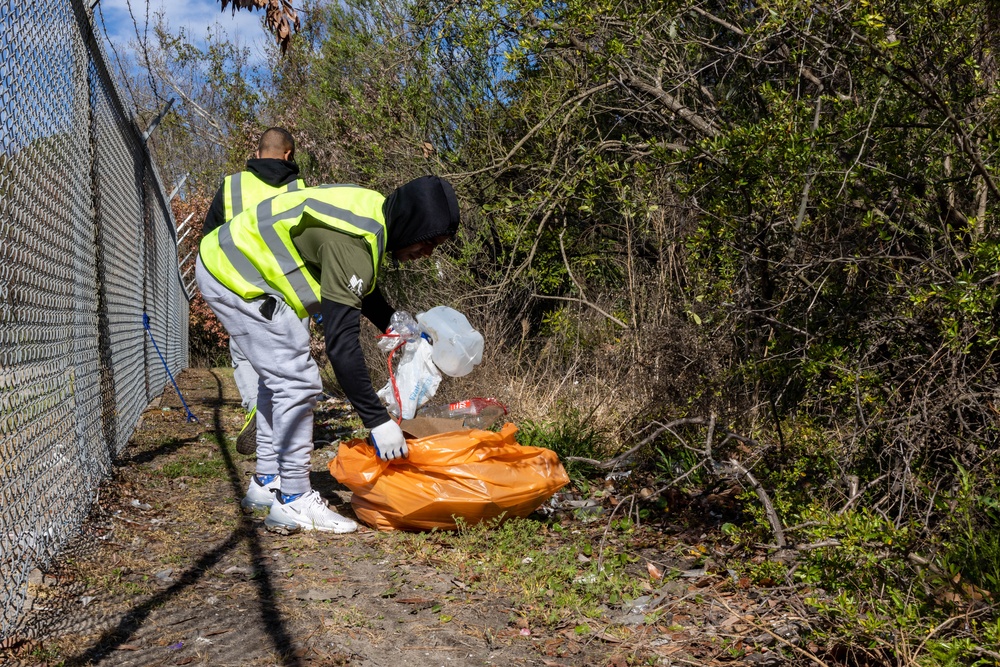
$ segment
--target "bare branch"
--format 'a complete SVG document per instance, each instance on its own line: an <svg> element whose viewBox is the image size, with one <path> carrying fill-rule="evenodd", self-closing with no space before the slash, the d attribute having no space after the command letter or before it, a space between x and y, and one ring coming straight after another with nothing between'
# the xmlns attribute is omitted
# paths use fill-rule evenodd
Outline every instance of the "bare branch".
<svg viewBox="0 0 1000 667"><path fill-rule="evenodd" d="M581 457L566 457L566 461L577 461L590 464L599 469L604 470L614 469L618 464L627 459L645 446L653 441L665 432L671 432L675 427L686 425L703 425L707 422L702 418L684 418L669 422L668 424L662 425L640 442L625 452L607 461L602 461Z"/></svg>
<svg viewBox="0 0 1000 667"><path fill-rule="evenodd" d="M173 75L165 69L160 74L166 81L168 85L177 95L181 97L185 104L193 110L196 115L212 128L215 132L207 137L214 143L220 146L224 146L226 142L225 137L226 133L218 121L216 116L195 101L195 99L186 91L182 87L177 81Z"/></svg>
<svg viewBox="0 0 1000 667"><path fill-rule="evenodd" d="M779 548L785 547L787 543L784 534L780 519L777 514L769 497L758 480L744 467L733 458L727 463L734 468L737 474L745 478L757 494L763 506L774 535L776 543Z"/></svg>
<svg viewBox="0 0 1000 667"><path fill-rule="evenodd" d="M578 104L593 94L614 86L615 82L607 82L586 90L565 101L534 126L528 130L503 158L496 160L489 166L472 171L453 174L453 178L467 177L494 170L506 164L524 145L531 137L547 124L561 111L568 106Z"/></svg>
<svg viewBox="0 0 1000 667"><path fill-rule="evenodd" d="M669 110L688 123L702 134L708 137L717 137L719 132L710 122L699 115L661 88L655 87L635 76L630 76L623 81L626 85L636 90L652 96L664 104Z"/></svg>
<svg viewBox="0 0 1000 667"><path fill-rule="evenodd" d="M587 299L583 288L573 274L565 249L563 239L566 231L564 225L564 229L559 233L559 244L564 265L570 278L574 285L579 291L581 295L581 302L596 310L606 317L625 329L630 327L618 318L608 313L592 302Z"/></svg>
<svg viewBox="0 0 1000 667"><path fill-rule="evenodd" d="M569 297L545 295L534 293L531 295L536 298L565 301L580 303L594 309L619 326L625 329L631 328L619 319L608 313L598 306L584 299Z"/></svg>
<svg viewBox="0 0 1000 667"><path fill-rule="evenodd" d="M690 10L712 21L738 35L742 37L746 35L744 31L736 26L720 18L697 6L692 6Z"/></svg>

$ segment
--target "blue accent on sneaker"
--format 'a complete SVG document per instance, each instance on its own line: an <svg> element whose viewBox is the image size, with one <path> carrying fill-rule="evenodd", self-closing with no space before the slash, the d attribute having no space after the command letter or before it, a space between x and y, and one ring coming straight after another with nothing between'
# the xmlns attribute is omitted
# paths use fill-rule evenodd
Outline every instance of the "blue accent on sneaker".
<svg viewBox="0 0 1000 667"><path fill-rule="evenodd" d="M279 492L279 498L282 503L286 504L295 500L305 494L302 493L292 494L287 494Z"/></svg>
<svg viewBox="0 0 1000 667"><path fill-rule="evenodd" d="M257 482L260 486L265 486L275 480L278 476L277 474L263 475L259 474L255 474L254 477Z"/></svg>

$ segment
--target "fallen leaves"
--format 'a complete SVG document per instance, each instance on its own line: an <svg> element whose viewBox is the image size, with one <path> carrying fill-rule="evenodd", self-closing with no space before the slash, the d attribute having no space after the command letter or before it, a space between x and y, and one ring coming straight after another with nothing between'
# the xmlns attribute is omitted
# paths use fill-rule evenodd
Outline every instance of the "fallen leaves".
<svg viewBox="0 0 1000 667"><path fill-rule="evenodd" d="M226 11L227 5L232 4L232 12L242 9L252 10L261 8L265 9L265 17L264 22L265 26L276 38L282 53L285 53L289 43L292 30L297 31L300 27L300 22L296 11L290 0L221 0L222 10Z"/></svg>

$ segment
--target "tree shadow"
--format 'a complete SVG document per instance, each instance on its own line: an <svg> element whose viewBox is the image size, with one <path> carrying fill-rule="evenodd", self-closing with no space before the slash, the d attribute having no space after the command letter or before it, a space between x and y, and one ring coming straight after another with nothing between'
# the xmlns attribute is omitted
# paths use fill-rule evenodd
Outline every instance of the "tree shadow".
<svg viewBox="0 0 1000 667"><path fill-rule="evenodd" d="M267 634L281 664L285 667L299 667L302 661L291 652L292 640L285 620L276 608L276 592L273 582L273 575L264 556L264 548L255 524L250 517L242 516L240 524L225 542L202 555L193 566L184 571L172 585L141 603L123 615L117 626L105 631L90 647L77 656L66 659L63 664L67 667L74 667L92 664L128 642L144 624L153 610L161 607L169 600L201 579L208 570L220 562L224 556L245 540L258 575L251 579L257 591L257 605L262 627ZM223 383L215 370L211 372L217 383L218 402L213 410L213 428L220 454L225 463L233 497L238 500L244 493L242 476L230 452L224 445L225 439L219 407L222 403Z"/></svg>
<svg viewBox="0 0 1000 667"><path fill-rule="evenodd" d="M153 449L142 451L133 456L121 458L117 460L115 465L118 467L148 463L161 456L165 456L174 453L190 443L199 441L200 435L185 438L176 438L168 441Z"/></svg>

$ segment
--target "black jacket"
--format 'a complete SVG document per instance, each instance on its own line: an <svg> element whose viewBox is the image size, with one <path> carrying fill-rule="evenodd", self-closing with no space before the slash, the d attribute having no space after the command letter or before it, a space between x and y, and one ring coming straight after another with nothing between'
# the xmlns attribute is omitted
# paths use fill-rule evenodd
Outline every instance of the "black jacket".
<svg viewBox="0 0 1000 667"><path fill-rule="evenodd" d="M299 176L299 168L294 161L266 158L258 159L247 160L246 169L264 182L273 187L279 187L295 181ZM203 230L203 235L207 235L216 228L228 221L224 219L224 183L219 188L214 198L204 221Z"/></svg>
<svg viewBox="0 0 1000 667"><path fill-rule="evenodd" d="M372 386L359 341L360 316L364 315L382 332L388 327L394 310L387 302L376 284L376 289L363 299L361 310L327 300L321 302L322 324L324 329L327 353L338 381L367 428L373 428L387 422L390 418ZM388 196L383 205L388 237L385 249L390 253L421 241L443 236L453 236L459 228L459 211L457 199L450 183L437 177L425 176L409 182L398 188Z"/></svg>

